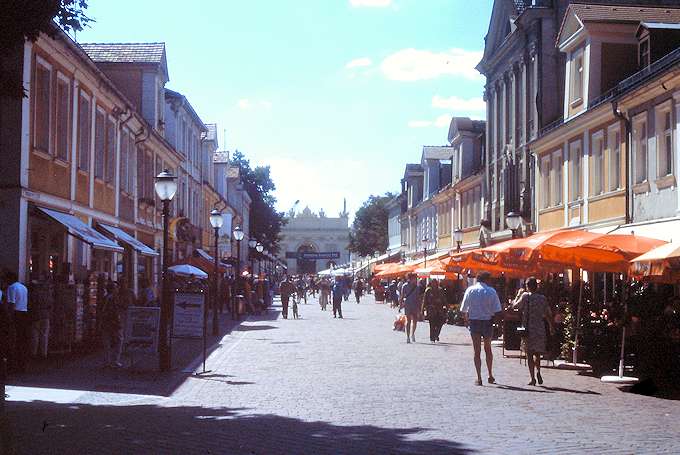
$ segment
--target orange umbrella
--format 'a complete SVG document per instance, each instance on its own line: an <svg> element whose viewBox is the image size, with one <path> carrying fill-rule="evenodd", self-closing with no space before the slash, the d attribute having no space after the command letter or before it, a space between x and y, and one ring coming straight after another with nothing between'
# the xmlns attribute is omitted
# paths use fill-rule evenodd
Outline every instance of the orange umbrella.
<svg viewBox="0 0 680 455"><path fill-rule="evenodd" d="M629 261L667 242L656 239L641 236L621 234L598 234L586 231L574 231L568 236L556 236L547 241L540 249L541 260L551 263L562 264L566 266L576 267L593 272L604 272L625 273L629 267Z"/></svg>
<svg viewBox="0 0 680 455"><path fill-rule="evenodd" d="M680 274L680 244L676 243L666 243L645 253L631 260L631 264L629 274L640 277L650 277L657 281L674 283Z"/></svg>

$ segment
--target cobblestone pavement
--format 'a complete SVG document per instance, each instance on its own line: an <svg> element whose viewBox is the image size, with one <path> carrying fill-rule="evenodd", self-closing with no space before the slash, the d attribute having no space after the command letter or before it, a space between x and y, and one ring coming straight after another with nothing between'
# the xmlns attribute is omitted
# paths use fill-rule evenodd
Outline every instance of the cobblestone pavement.
<svg viewBox="0 0 680 455"><path fill-rule="evenodd" d="M309 305L300 305L301 320L282 320L276 307L262 317L249 319L225 338L208 360L209 375L188 378L171 397L142 397L103 404L90 403L9 402L6 406L19 453L78 453L317 454L473 454L543 454L584 453L639 454L680 453L680 402L628 394L592 378L565 371L544 370L545 387L527 387L528 373L517 359L502 359L500 348L494 348L496 385L475 386L469 338L464 327L444 326L441 345L430 345L427 322L419 325L416 344L405 344L405 334L391 330L395 312L384 305L376 305L370 295L360 304L344 302L344 319L335 319L311 300Z"/></svg>

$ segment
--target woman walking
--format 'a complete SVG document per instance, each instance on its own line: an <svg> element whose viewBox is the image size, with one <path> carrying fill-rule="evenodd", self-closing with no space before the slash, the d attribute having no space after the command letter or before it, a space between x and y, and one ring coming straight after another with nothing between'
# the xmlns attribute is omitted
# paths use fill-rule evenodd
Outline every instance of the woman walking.
<svg viewBox="0 0 680 455"><path fill-rule="evenodd" d="M446 308L444 296L442 290L439 286L438 280L434 279L426 289L424 294L423 303L423 308L430 325L430 341L434 343L439 341L439 336L446 317Z"/></svg>
<svg viewBox="0 0 680 455"><path fill-rule="evenodd" d="M527 361L531 380L527 385L535 386L538 379L538 384L542 384L543 380L540 370L541 355L547 352L547 342L546 323L548 327L551 335L554 332L551 311L545 296L537 293L537 281L535 277L529 277L526 282L526 290L520 289L513 306L519 309L522 316L522 324L525 329L525 335L522 339L522 343L527 356Z"/></svg>

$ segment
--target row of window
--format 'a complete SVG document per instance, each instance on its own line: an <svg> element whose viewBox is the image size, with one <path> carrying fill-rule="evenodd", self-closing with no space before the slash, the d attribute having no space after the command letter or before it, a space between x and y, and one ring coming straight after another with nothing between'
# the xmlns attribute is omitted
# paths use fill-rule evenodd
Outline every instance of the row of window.
<svg viewBox="0 0 680 455"><path fill-rule="evenodd" d="M461 214L462 228L468 228L480 225L481 221L481 186L478 186L466 191L461 194Z"/></svg>

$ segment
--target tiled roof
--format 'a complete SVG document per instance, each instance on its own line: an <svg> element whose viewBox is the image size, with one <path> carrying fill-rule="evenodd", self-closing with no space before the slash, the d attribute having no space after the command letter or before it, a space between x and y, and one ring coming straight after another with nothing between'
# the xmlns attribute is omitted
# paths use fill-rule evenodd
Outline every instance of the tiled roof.
<svg viewBox="0 0 680 455"><path fill-rule="evenodd" d="M143 63L162 64L165 52L165 43L83 43L79 44L92 60L96 62L123 63Z"/></svg>
<svg viewBox="0 0 680 455"><path fill-rule="evenodd" d="M583 4L573 3L570 6L577 17L584 22L627 22L631 23L648 22L680 23L680 8L664 7L636 6L624 6L602 5Z"/></svg>

